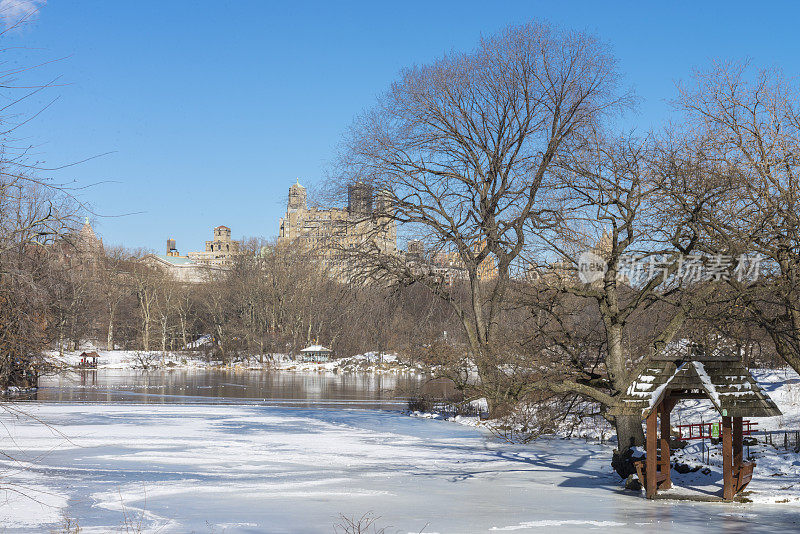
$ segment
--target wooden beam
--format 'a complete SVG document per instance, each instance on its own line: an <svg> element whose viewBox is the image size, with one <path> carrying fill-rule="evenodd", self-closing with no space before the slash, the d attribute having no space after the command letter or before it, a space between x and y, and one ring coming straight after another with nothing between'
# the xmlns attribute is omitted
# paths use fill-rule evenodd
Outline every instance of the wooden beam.
<svg viewBox="0 0 800 534"><path fill-rule="evenodd" d="M727 416L723 416L722 421L722 438L723 460L723 498L727 501L733 500L734 495L733 480L732 436L731 417Z"/></svg>
<svg viewBox="0 0 800 534"><path fill-rule="evenodd" d="M673 390L670 394L675 401L686 399L708 399L708 395L705 393L696 393L686 392L678 390L677 391Z"/></svg>
<svg viewBox="0 0 800 534"><path fill-rule="evenodd" d="M674 402L668 397L664 399L661 405L660 432L661 470L666 477L660 486L664 489L671 489L670 454L669 438L670 436L670 415Z"/></svg>
<svg viewBox="0 0 800 534"><path fill-rule="evenodd" d="M650 499L654 498L657 490L657 481L658 477L657 468L657 409L653 409L647 417L646 424L646 496Z"/></svg>

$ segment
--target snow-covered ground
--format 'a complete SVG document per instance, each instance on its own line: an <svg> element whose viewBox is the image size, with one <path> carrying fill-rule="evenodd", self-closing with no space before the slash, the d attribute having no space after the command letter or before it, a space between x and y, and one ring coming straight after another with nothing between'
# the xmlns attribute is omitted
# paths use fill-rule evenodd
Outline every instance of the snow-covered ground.
<svg viewBox="0 0 800 534"><path fill-rule="evenodd" d="M340 514L355 518L372 511L386 532L462 533L502 531L539 532L581 532L590 529L637 533L658 530L678 532L710 531L786 532L797 528L798 508L789 504L715 504L649 501L619 488L619 478L610 470L610 446L579 440L547 439L524 446L503 444L477 429L440 421L406 417L400 413L365 410L294 409L262 406L168 405L88 405L34 403L17 405L35 419L5 413L0 419L11 439L3 438L5 452L16 458L0 460L4 486L13 485L37 500L7 492L8 501L0 500L0 523L7 532L41 532L56 528L63 516L76 518L84 533L124 531L124 523L141 523L146 532L332 532ZM799 483L796 474L771 484ZM757 492L768 483L764 476L753 483Z"/></svg>
<svg viewBox="0 0 800 534"><path fill-rule="evenodd" d="M752 481L742 496L746 499L758 503L789 503L800 507L800 454L760 443L746 448L746 455L757 463ZM674 496L683 495L707 496L720 494L722 485L722 468L721 447L707 441L691 440L686 447L673 453L673 460L693 468L692 472L682 474L673 470L671 475L675 487L666 493ZM800 431L800 376L789 368L780 370L752 370L753 375L762 387L778 405L784 415L775 417L754 419L756 432L789 430ZM606 421L598 418L565 421L557 434L549 438L581 438L614 442L613 429ZM672 413L672 425L706 422L718 422L721 418L709 400L686 400L677 405ZM444 420L468 426L490 429L495 421L482 421L476 416L461 416L447 417L434 413L412 412L412 416L425 419ZM756 434L757 439L764 441L763 435ZM783 438L774 438L775 443Z"/></svg>
<svg viewBox="0 0 800 534"><path fill-rule="evenodd" d="M66 367L75 367L79 365L83 350L95 351L99 354L98 365L99 369L179 369L204 369L223 368L246 369L267 369L288 371L337 373L356 372L368 372L386 374L408 373L415 374L424 374L425 370L419 366L400 361L396 355L369 353L335 359L328 362L306 362L281 354L254 356L223 366L219 361L210 361L201 352L191 351L151 351L119 350L107 351L84 347L82 350L62 353L52 351L47 354L50 358Z"/></svg>

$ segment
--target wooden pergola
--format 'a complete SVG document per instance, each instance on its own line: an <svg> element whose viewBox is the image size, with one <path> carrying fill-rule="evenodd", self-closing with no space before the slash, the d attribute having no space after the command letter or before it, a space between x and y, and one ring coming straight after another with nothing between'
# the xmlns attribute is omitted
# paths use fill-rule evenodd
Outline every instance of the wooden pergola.
<svg viewBox="0 0 800 534"><path fill-rule="evenodd" d="M646 422L646 458L635 463L640 481L645 489L647 498L655 498L658 490L672 487L670 472L670 414L675 405L683 399L709 399L722 417L721 434L723 458L723 500L730 501L750 483L755 462L745 462L743 455L743 418L780 416L780 410L759 386L750 373L735 355L723 353L707 354L697 346L693 346L684 356L666 355L654 357L651 363L636 379L621 398L621 407L614 411L631 415L639 413Z"/></svg>

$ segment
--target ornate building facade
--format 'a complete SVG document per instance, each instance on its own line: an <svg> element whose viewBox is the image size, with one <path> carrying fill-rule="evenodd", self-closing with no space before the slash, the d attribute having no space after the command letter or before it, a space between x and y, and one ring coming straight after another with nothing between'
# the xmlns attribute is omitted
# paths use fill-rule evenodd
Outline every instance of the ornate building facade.
<svg viewBox="0 0 800 534"><path fill-rule="evenodd" d="M336 263L337 249L362 243L367 239L383 253L392 254L397 253L397 238L396 225L387 215L390 208L389 203L368 184L357 183L348 187L348 204L346 208L335 207L326 209L308 206L306 189L298 182L290 187L286 214L280 221L278 241L284 243L300 243L312 250L318 252L321 258L328 263Z"/></svg>

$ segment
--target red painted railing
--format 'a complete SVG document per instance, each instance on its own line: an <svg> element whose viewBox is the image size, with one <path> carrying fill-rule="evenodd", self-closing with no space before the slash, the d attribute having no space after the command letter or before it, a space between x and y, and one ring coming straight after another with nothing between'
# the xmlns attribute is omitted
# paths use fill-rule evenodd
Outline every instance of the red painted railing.
<svg viewBox="0 0 800 534"><path fill-rule="evenodd" d="M705 439L718 439L721 435L721 421L715 423L711 422L681 425L677 425L678 435L678 439L682 440ZM758 431L754 427L759 423L748 420L743 420L743 435L748 436ZM716 424L718 433L715 437L712 433L712 427Z"/></svg>

